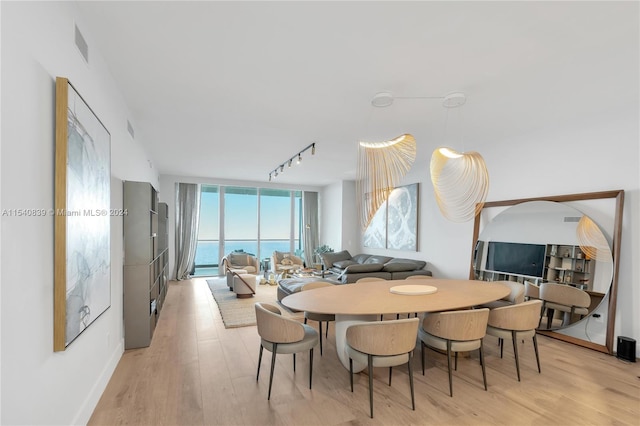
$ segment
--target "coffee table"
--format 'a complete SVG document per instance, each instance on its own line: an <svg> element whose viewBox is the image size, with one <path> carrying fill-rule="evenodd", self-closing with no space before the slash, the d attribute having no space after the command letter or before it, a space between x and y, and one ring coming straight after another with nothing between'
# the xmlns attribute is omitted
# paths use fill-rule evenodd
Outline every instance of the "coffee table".
<svg viewBox="0 0 640 426"><path fill-rule="evenodd" d="M346 351L346 330L351 325L367 321L376 321L381 314L391 314L413 312L433 312L463 309L501 299L510 293L510 289L502 284L471 280L424 279L404 280L375 281L326 287L292 294L282 299L281 304L295 310L336 315L336 346L338 355L344 367L349 369L349 358ZM391 287L409 285L426 285L436 287L437 291L431 294L407 295L390 293ZM362 371L367 365L354 362L354 371Z"/></svg>

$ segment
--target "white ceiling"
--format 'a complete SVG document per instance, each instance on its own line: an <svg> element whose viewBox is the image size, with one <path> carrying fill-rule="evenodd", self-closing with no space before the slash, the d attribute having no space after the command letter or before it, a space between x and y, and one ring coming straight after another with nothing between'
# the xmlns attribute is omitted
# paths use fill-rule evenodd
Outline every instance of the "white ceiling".
<svg viewBox="0 0 640 426"><path fill-rule="evenodd" d="M638 98L638 2L271 2L152 1L132 2L78 2L86 36L107 62L129 106L135 133L161 174L259 181L267 181L269 172L309 144L316 141L316 155L303 157L303 167L292 168L278 178L278 182L319 185L355 178L358 140L363 138L383 140L408 131L416 136L419 154L426 156L456 131L445 129L445 119L452 121L438 99L397 99L391 108L375 108L369 103L376 92L389 91L400 97L440 97L457 90L466 93L467 103L456 112L464 128L465 150L480 150L484 144L508 140L510 135L532 132L583 116L593 116L610 109L636 103Z"/></svg>

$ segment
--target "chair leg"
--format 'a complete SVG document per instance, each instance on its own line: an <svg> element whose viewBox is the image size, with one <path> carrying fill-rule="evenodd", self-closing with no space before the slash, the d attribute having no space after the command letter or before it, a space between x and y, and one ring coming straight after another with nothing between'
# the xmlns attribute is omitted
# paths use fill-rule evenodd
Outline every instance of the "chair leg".
<svg viewBox="0 0 640 426"><path fill-rule="evenodd" d="M454 366L454 370L457 371L458 359L458 352L455 352L454 355L455 361Z"/></svg>
<svg viewBox="0 0 640 426"><path fill-rule="evenodd" d="M503 349L504 343L502 338L499 338L500 350L500 357L502 360L503 356Z"/></svg>
<svg viewBox="0 0 640 426"><path fill-rule="evenodd" d="M307 324L307 319L305 316L304 320L304 324Z"/></svg>
<svg viewBox="0 0 640 426"><path fill-rule="evenodd" d="M425 349L425 344L422 340L421 342L421 356L422 374L424 377L425 373L425 354L424 347Z"/></svg>
<svg viewBox="0 0 640 426"><path fill-rule="evenodd" d="M536 335L534 333L533 340L534 348L535 352L538 369L539 373L541 373L541 370L539 356L538 350L537 339Z"/></svg>
<svg viewBox="0 0 640 426"><path fill-rule="evenodd" d="M310 351L309 378L309 389L313 388L312 387L312 379L313 361L313 348L311 348Z"/></svg>
<svg viewBox="0 0 640 426"><path fill-rule="evenodd" d="M275 365L277 350L277 343L273 343L272 354L271 366L269 384L268 396L268 400L270 400L270 396L272 387L272 383L273 379Z"/></svg>
<svg viewBox="0 0 640 426"><path fill-rule="evenodd" d="M258 381L259 377L260 369L261 365L261 361L263 352L263 347L261 343L259 353L259 358L257 370L256 381Z"/></svg>
<svg viewBox="0 0 640 426"><path fill-rule="evenodd" d="M514 352L517 374L518 381L521 381L520 377L519 362L518 349L517 344L516 331L512 329L512 339Z"/></svg>
<svg viewBox="0 0 640 426"><path fill-rule="evenodd" d="M294 352L293 357L293 370L295 374L296 371L296 355Z"/></svg>
<svg viewBox="0 0 640 426"><path fill-rule="evenodd" d="M322 357L323 351L323 339L322 334L323 336L322 329L322 321L318 321L319 327L319 336L320 352Z"/></svg>
<svg viewBox="0 0 640 426"><path fill-rule="evenodd" d="M412 364L413 352L409 352L409 360L408 365L409 379L411 395L412 404L412 408L415 412L415 403L414 392L413 373Z"/></svg>
<svg viewBox="0 0 640 426"><path fill-rule="evenodd" d="M328 337L329 322L328 320L326 324L325 336L327 339Z"/></svg>
<svg viewBox="0 0 640 426"><path fill-rule="evenodd" d="M451 341L447 339L447 353L448 371L449 379L450 395L452 398L452 379L451 358Z"/></svg>
<svg viewBox="0 0 640 426"><path fill-rule="evenodd" d="M370 415L372 419L373 417L373 367L372 363L373 364L372 360L373 356L370 354L368 354L368 362L369 384L369 388L370 410Z"/></svg>
<svg viewBox="0 0 640 426"><path fill-rule="evenodd" d="M482 368L484 387L486 392L487 388L486 373L485 365L483 357L483 344L482 339L480 343L479 354L480 360Z"/></svg>
<svg viewBox="0 0 640 426"><path fill-rule="evenodd" d="M349 358L350 374L350 380L351 392L353 392L353 362L351 358Z"/></svg>
<svg viewBox="0 0 640 426"><path fill-rule="evenodd" d="M389 367L389 386L391 386L392 376L392 367Z"/></svg>

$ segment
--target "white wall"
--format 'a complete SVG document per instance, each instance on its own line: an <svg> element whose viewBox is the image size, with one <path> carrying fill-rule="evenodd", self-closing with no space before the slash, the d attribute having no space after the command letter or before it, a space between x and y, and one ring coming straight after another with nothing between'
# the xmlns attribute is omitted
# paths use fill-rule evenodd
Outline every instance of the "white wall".
<svg viewBox="0 0 640 426"><path fill-rule="evenodd" d="M320 223L320 232L319 245L329 245L335 251L339 251L347 248L342 246L343 242L343 218L345 214L343 210L348 208L351 203L344 203L343 194L343 182L337 182L337 183L325 186L319 195ZM353 212L355 216L355 209Z"/></svg>
<svg viewBox="0 0 640 426"><path fill-rule="evenodd" d="M55 76L67 77L111 133L112 162L112 208L122 207L122 180L139 180L158 184L157 172L149 167L144 150L126 132L127 118L136 126L120 93L92 41L90 30L84 27L72 2L1 2L2 101L1 158L1 209L53 208L54 191L54 134ZM63 352L53 353L53 217L28 218L3 216L1 232L1 392L1 424L83 424L87 422L123 351L122 292L122 219L113 216L111 232L111 307L88 328ZM74 21L90 46L90 65L84 62L74 44Z"/></svg>

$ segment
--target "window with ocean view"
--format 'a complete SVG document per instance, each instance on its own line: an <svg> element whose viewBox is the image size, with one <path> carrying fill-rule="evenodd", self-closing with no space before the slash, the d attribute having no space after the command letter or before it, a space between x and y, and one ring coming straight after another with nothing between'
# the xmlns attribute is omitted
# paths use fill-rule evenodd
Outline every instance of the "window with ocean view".
<svg viewBox="0 0 640 426"><path fill-rule="evenodd" d="M201 185L200 223L198 233L198 241L196 250L195 265L195 275L216 275L219 262L219 229L220 217L219 213L220 207L219 186Z"/></svg>
<svg viewBox="0 0 640 426"><path fill-rule="evenodd" d="M194 273L197 276L206 276L217 275L220 261L223 256L233 251L243 251L254 255L260 260L270 257L274 251L292 251L301 255L301 229L302 223L301 214L302 192L298 191L207 185L201 185L201 198L200 221ZM221 226L224 233L220 233ZM222 196L224 203L220 202Z"/></svg>

